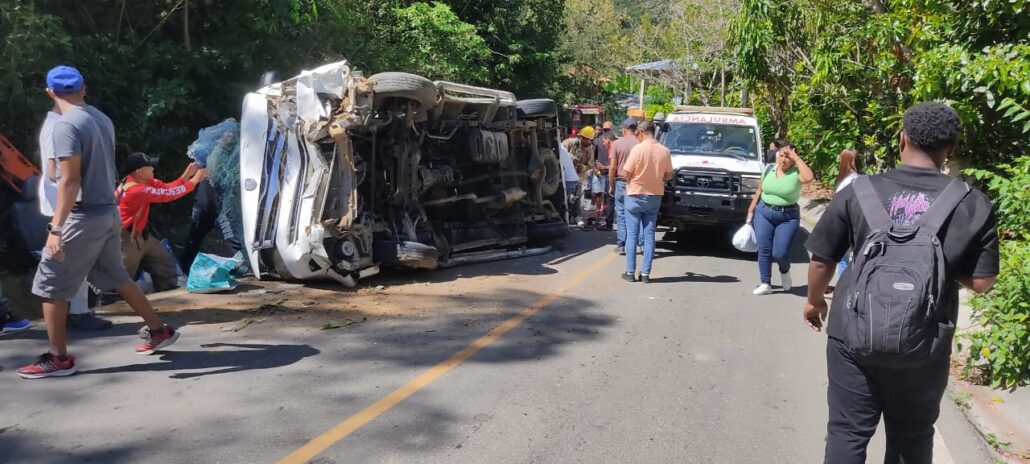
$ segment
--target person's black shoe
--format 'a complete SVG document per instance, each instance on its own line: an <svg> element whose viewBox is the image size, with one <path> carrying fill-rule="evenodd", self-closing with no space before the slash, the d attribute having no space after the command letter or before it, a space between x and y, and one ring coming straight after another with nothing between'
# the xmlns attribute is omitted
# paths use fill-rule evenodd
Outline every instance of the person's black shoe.
<svg viewBox="0 0 1030 464"><path fill-rule="evenodd" d="M625 280L629 282L635 282L636 280L634 274L624 273L622 275L623 280Z"/></svg>
<svg viewBox="0 0 1030 464"><path fill-rule="evenodd" d="M640 279L642 283L650 283L649 275L647 274L642 274Z"/></svg>
<svg viewBox="0 0 1030 464"><path fill-rule="evenodd" d="M619 255L624 255L626 254L625 247L623 246L617 246L615 250L615 252Z"/></svg>
<svg viewBox="0 0 1030 464"><path fill-rule="evenodd" d="M92 313L86 313L84 314L69 314L68 319L68 324L73 328L84 331L98 331L110 329L114 324L110 321L102 319L96 316Z"/></svg>
<svg viewBox="0 0 1030 464"><path fill-rule="evenodd" d="M99 302L101 306L113 304L121 301L120 295L116 293L110 292L105 292L100 295Z"/></svg>

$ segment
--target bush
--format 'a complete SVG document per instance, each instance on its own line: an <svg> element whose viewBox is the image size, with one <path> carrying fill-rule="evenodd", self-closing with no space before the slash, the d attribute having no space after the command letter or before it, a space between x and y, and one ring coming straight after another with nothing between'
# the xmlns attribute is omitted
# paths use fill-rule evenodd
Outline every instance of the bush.
<svg viewBox="0 0 1030 464"><path fill-rule="evenodd" d="M970 342L966 375L979 371L990 379L992 386L1009 388L1030 383L1030 188L1030 156L1023 156L1010 165L1002 165L1000 173L972 169L969 173L986 184L998 210L1001 265L999 277L991 293L972 298L973 321L983 327L979 330L963 335Z"/></svg>

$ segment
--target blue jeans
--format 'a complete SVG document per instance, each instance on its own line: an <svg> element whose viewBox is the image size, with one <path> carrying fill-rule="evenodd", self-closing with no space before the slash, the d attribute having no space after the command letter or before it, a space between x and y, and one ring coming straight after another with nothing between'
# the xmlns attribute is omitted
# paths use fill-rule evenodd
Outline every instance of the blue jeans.
<svg viewBox="0 0 1030 464"><path fill-rule="evenodd" d="M625 219L627 235L626 243L640 243L642 234L643 248L643 262L641 271L643 275L650 275L654 253L656 224L662 197L654 195L625 195ZM626 251L627 274L635 274L636 268L636 247L631 246Z"/></svg>
<svg viewBox="0 0 1030 464"><path fill-rule="evenodd" d="M753 220L754 227L758 244L758 261L761 283L766 284L771 284L771 268L772 262L777 262L781 275L789 272L791 263L789 254L792 241L800 222L800 211L796 209L789 211L775 211L763 202L760 202Z"/></svg>
<svg viewBox="0 0 1030 464"><path fill-rule="evenodd" d="M615 219L617 236L616 245L625 247L627 234L626 229L625 209L626 187L626 181L616 180L615 185L615 194L614 201ZM643 246L642 238L643 238L642 232L638 241L638 246Z"/></svg>

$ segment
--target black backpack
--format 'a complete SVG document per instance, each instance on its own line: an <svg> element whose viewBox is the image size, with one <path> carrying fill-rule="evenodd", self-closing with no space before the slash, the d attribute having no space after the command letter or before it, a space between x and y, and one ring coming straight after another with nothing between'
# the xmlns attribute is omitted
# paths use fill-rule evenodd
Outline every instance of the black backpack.
<svg viewBox="0 0 1030 464"><path fill-rule="evenodd" d="M903 226L894 224L869 178L864 176L856 179L853 184L854 192L870 231L861 250L854 250L854 259L842 279L848 291L834 298L834 311L844 311L844 338L853 358L860 364L895 368L916 367L949 353L955 327L948 314L944 314L939 304L946 281L946 262L938 232L971 189L963 181L953 180L920 218L913 225Z"/></svg>

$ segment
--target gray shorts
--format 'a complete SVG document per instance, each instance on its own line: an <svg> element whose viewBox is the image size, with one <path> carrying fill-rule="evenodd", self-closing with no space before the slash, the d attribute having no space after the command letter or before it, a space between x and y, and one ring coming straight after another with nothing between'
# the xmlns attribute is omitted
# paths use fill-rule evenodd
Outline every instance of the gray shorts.
<svg viewBox="0 0 1030 464"><path fill-rule="evenodd" d="M43 298L58 299L67 299L74 295L82 283L87 279L93 285L103 290L115 289L131 281L124 267L120 235L121 223L116 209L84 212L73 211L65 222L62 234L62 241L64 258L60 261L49 256L45 250L33 282L32 293Z"/></svg>

